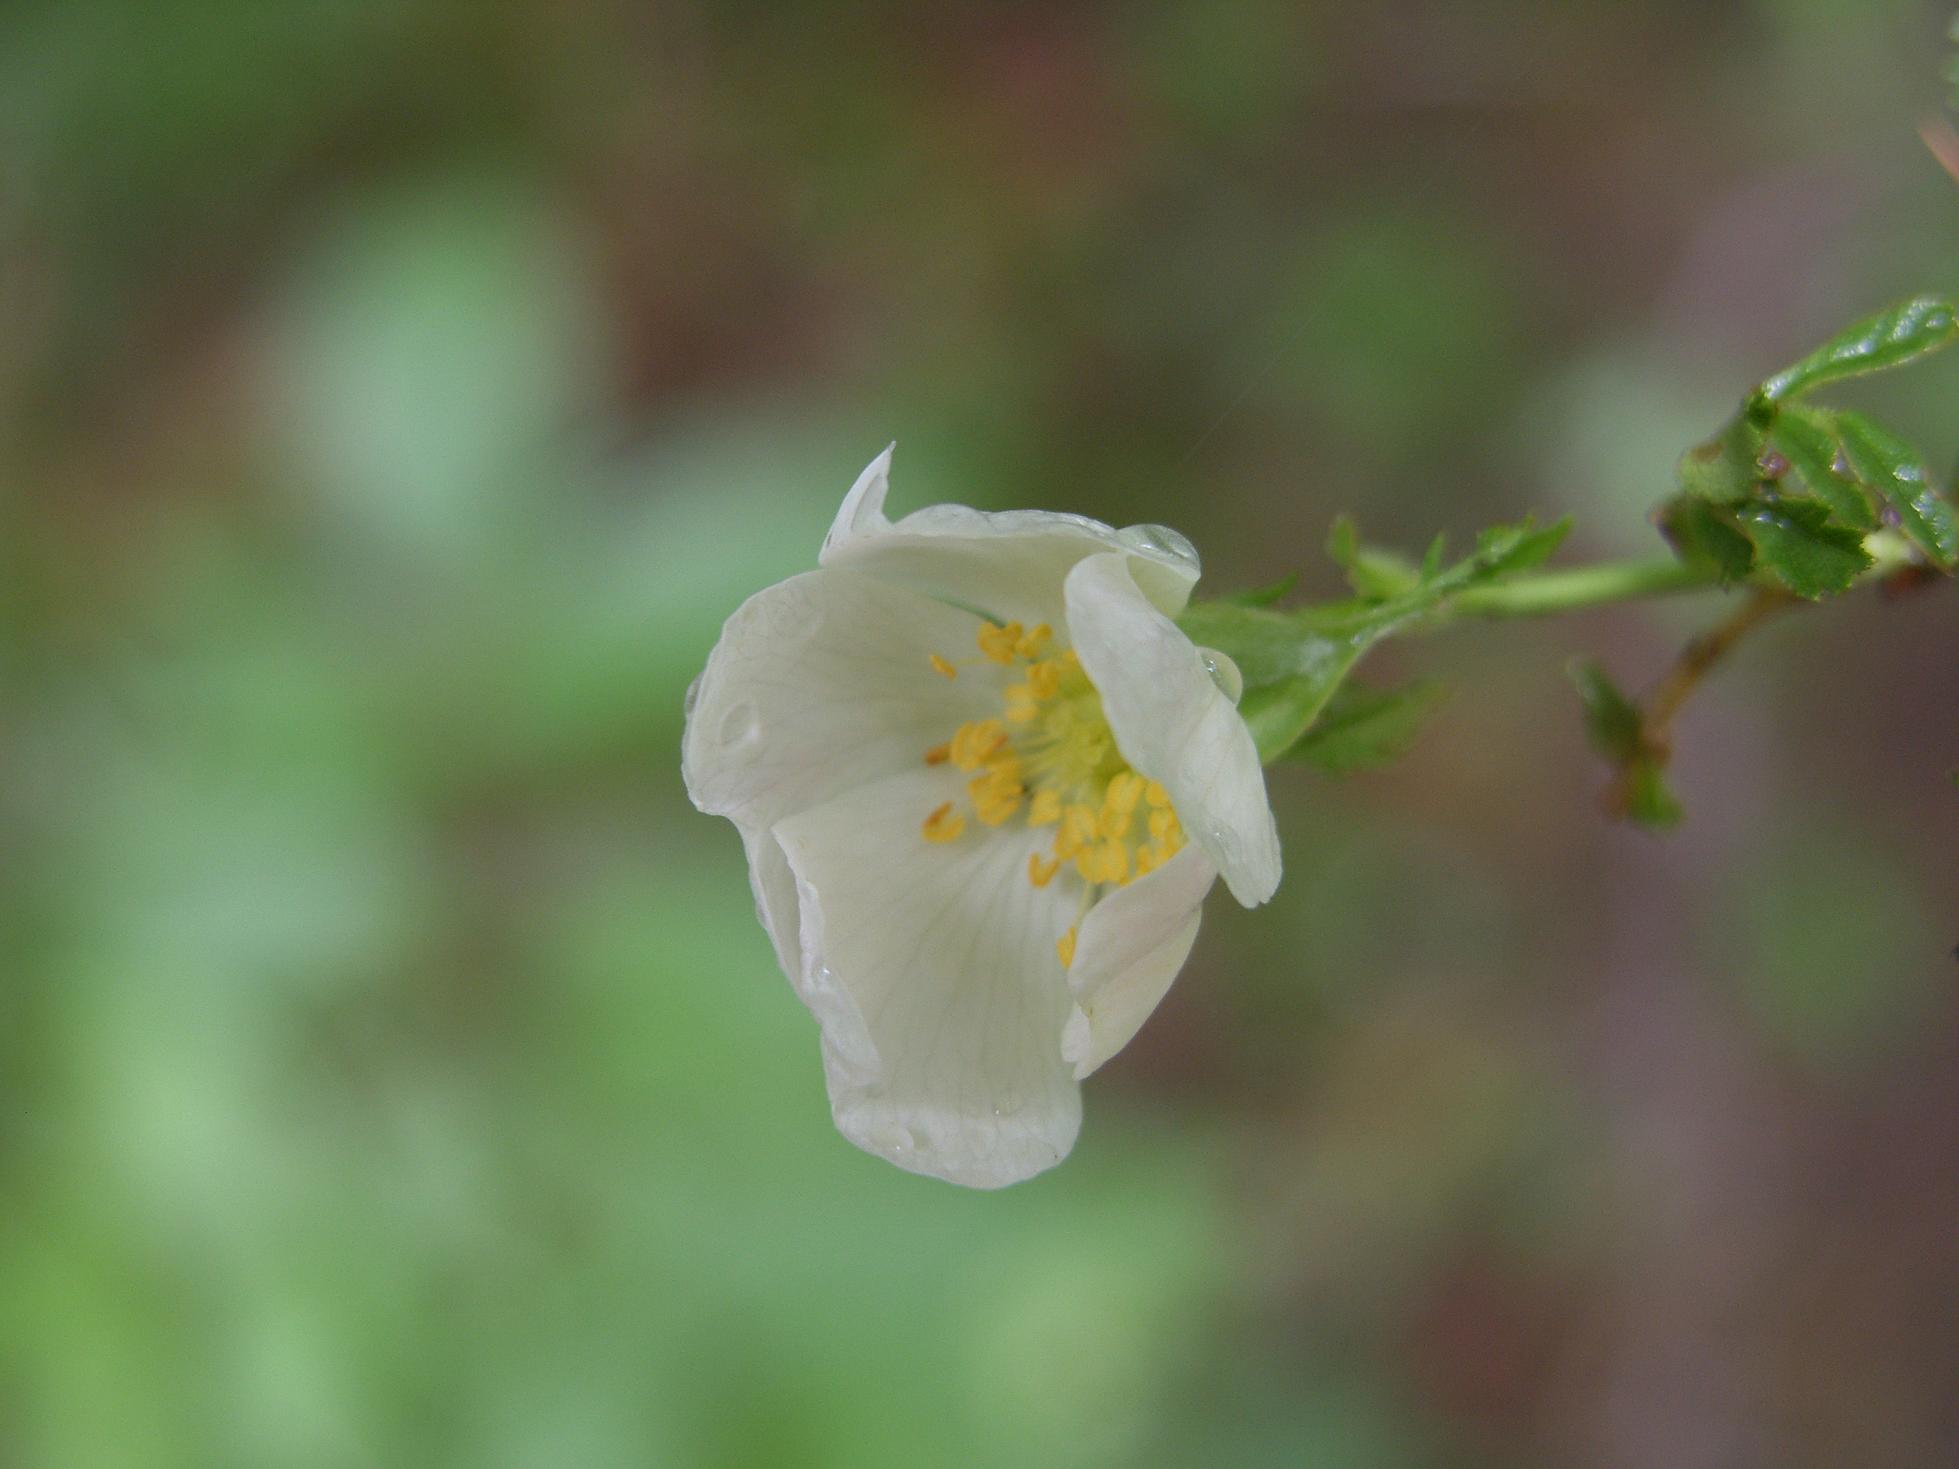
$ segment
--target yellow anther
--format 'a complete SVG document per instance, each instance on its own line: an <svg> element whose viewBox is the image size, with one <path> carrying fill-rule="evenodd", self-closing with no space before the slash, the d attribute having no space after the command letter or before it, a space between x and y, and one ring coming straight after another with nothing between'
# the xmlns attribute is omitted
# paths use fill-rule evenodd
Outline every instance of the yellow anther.
<svg viewBox="0 0 1959 1469"><path fill-rule="evenodd" d="M1130 879L1130 859L1128 847L1119 841L1111 839L1100 843L1096 849L1098 881L1103 883L1124 884Z"/></svg>
<svg viewBox="0 0 1959 1469"><path fill-rule="evenodd" d="M969 782L967 788L977 815L983 824L994 827L1002 824L1018 810L1024 793L1019 762L1009 755L990 764L986 772Z"/></svg>
<svg viewBox="0 0 1959 1469"><path fill-rule="evenodd" d="M1095 843L1080 850L1073 858L1076 870L1085 882L1093 884L1122 884L1129 880L1130 859L1127 846L1119 841L1109 840Z"/></svg>
<svg viewBox="0 0 1959 1469"><path fill-rule="evenodd" d="M1057 941L1056 950L1064 969L1071 966L1075 953L1077 937L1076 927L1071 926Z"/></svg>
<svg viewBox="0 0 1959 1469"><path fill-rule="evenodd" d="M961 724L947 742L925 751L926 765L950 765L969 775L958 814L948 802L925 819L924 834L934 842L952 842L970 822L997 828L1025 811L1028 826L1056 828L1050 846L1027 857L1028 882L1038 888L1049 886L1062 869L1072 866L1091 889L1121 885L1162 866L1186 841L1166 789L1125 766L1101 709L1099 698L1073 650L1054 650L1052 626L981 621L974 636L984 659L1010 671L996 716ZM950 678L959 665L932 653L931 667ZM1066 940L1071 958L1074 929Z"/></svg>
<svg viewBox="0 0 1959 1469"><path fill-rule="evenodd" d="M1092 843L1096 833L1096 812L1085 804L1068 805L1061 813L1060 826L1054 845L1055 855L1065 860L1073 857Z"/></svg>
<svg viewBox="0 0 1959 1469"><path fill-rule="evenodd" d="M1000 720L989 719L965 724L958 729L949 744L949 758L960 770L971 771L977 769L986 759L1004 746L1007 736Z"/></svg>
<svg viewBox="0 0 1959 1469"><path fill-rule="evenodd" d="M1105 809L1126 813L1133 811L1144 794L1145 782L1132 771L1124 771L1111 779L1105 793Z"/></svg>
<svg viewBox="0 0 1959 1469"><path fill-rule="evenodd" d="M951 802L946 802L934 809L925 820L922 827L922 832L926 840L935 843L948 843L960 836L965 827L965 818L953 811Z"/></svg>
<svg viewBox="0 0 1959 1469"><path fill-rule="evenodd" d="M1014 660L1015 645L1022 636L1022 624L1012 621L1003 627L990 623L982 623L976 635L977 646L985 657L996 664L1007 665Z"/></svg>
<svg viewBox="0 0 1959 1469"><path fill-rule="evenodd" d="M955 665L938 653L931 653L929 657L929 662L934 671L949 680L955 679L958 675Z"/></svg>

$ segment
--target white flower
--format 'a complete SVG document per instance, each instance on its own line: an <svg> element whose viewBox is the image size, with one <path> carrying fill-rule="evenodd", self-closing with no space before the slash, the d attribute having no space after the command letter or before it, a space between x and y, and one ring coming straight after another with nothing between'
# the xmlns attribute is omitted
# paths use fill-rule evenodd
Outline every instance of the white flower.
<svg viewBox="0 0 1959 1469"><path fill-rule="evenodd" d="M1244 905L1263 903L1279 882L1281 853L1250 733L1201 652L1173 623L1199 573L1194 552L1173 533L1045 512L984 513L949 504L886 519L888 448L848 492L814 570L755 594L728 621L691 698L682 766L695 805L733 819L745 843L759 914L791 983L820 1023L827 1083L837 1126L851 1141L910 1170L992 1188L1032 1176L1068 1154L1080 1125L1079 1081L1124 1047L1163 997L1194 943L1203 898L1218 875Z"/></svg>

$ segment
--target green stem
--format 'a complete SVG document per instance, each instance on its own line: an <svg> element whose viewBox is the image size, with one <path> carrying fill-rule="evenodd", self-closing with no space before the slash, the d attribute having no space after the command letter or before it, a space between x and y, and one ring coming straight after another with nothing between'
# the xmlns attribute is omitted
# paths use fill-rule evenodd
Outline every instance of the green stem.
<svg viewBox="0 0 1959 1469"><path fill-rule="evenodd" d="M1672 558L1612 563L1520 576L1496 585L1468 588L1448 600L1449 613L1493 618L1543 616L1615 602L1715 587L1718 579L1713 571L1694 568Z"/></svg>

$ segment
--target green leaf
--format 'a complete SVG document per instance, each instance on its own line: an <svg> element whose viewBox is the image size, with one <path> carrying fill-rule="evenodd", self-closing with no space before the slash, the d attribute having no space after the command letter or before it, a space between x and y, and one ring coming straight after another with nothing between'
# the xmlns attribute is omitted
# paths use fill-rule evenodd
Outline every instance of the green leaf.
<svg viewBox="0 0 1959 1469"><path fill-rule="evenodd" d="M1419 585L1423 577L1422 572L1408 559L1393 551L1368 545L1361 540L1356 522L1349 516L1341 515L1334 521L1327 544L1328 554L1344 569L1349 584L1357 595L1368 600L1385 601L1404 595Z"/></svg>
<svg viewBox="0 0 1959 1469"><path fill-rule="evenodd" d="M1796 363L1762 383L1761 396L1771 403L1783 402L1822 385L1894 367L1943 348L1959 337L1959 309L1942 297L1922 295L1855 324Z"/></svg>
<svg viewBox="0 0 1959 1469"><path fill-rule="evenodd" d="M1178 625L1195 643L1227 654L1237 665L1248 691L1298 676L1316 677L1348 658L1355 640L1352 629L1366 627L1351 608L1345 610L1341 627L1324 631L1312 625L1315 611L1293 612L1241 606L1223 602L1191 603L1176 619Z"/></svg>
<svg viewBox="0 0 1959 1469"><path fill-rule="evenodd" d="M1398 689L1380 690L1347 683L1339 687L1302 738L1287 751L1288 757L1306 761L1331 774L1343 774L1380 767L1410 749L1429 717L1448 696L1448 687L1438 680L1420 680Z"/></svg>
<svg viewBox="0 0 1959 1469"><path fill-rule="evenodd" d="M1363 546L1347 569L1347 579L1356 594L1371 601L1388 601L1404 596L1419 586L1424 578L1420 569L1397 553L1383 548Z"/></svg>
<svg viewBox="0 0 1959 1469"><path fill-rule="evenodd" d="M1643 749L1643 723L1639 709L1617 686L1595 661L1580 659L1567 665L1567 673L1576 687L1584 708L1587 736L1596 751L1615 764L1623 765L1639 757Z"/></svg>
<svg viewBox="0 0 1959 1469"><path fill-rule="evenodd" d="M1768 447L1785 459L1801 490L1828 506L1835 520L1861 531L1875 530L1879 522L1869 494L1851 475L1838 467L1841 452L1832 417L1826 413L1794 407L1783 410L1768 436ZM1790 476L1784 475L1781 481L1787 488Z"/></svg>
<svg viewBox="0 0 1959 1469"><path fill-rule="evenodd" d="M1648 830L1664 831L1678 824L1685 813L1664 777L1664 753L1648 742L1641 710L1594 661L1574 660L1567 669L1584 705L1587 736L1594 749L1618 768L1618 776L1610 790L1608 804L1621 817Z"/></svg>
<svg viewBox="0 0 1959 1469"><path fill-rule="evenodd" d="M1515 525L1499 526L1482 532L1479 538L1477 557L1484 575L1491 577L1507 576L1534 568L1554 554L1572 529L1573 519L1568 516L1540 528L1529 519Z"/></svg>
<svg viewBox="0 0 1959 1469"><path fill-rule="evenodd" d="M1950 570L1959 564L1959 520L1952 503L1930 481L1925 468L1908 445L1859 413L1841 412L1834 419L1845 456L1854 475L1881 495L1898 517L1900 529L1942 569Z"/></svg>
<svg viewBox="0 0 1959 1469"><path fill-rule="evenodd" d="M1430 551L1431 572L1421 576L1399 558L1391 558L1396 575L1376 583L1367 571L1373 553L1363 546L1346 518L1336 524L1328 544L1336 559L1347 558L1350 575L1369 588L1355 601L1288 611L1223 602L1193 603L1178 616L1178 625L1194 642L1229 655L1238 666L1246 688L1239 707L1265 760L1277 758L1308 730L1359 658L1375 643L1438 610L1458 591L1498 580L1549 555L1569 527L1566 522L1540 528L1530 519L1484 532L1474 553L1447 567Z"/></svg>
<svg viewBox="0 0 1959 1469"><path fill-rule="evenodd" d="M1723 502L1746 498L1762 478L1759 462L1764 439L1764 425L1754 422L1747 413L1737 415L1712 438L1686 451L1676 464L1676 477L1681 489L1692 495Z"/></svg>
<svg viewBox="0 0 1959 1469"><path fill-rule="evenodd" d="M1691 565L1711 567L1726 583L1742 580L1754 566L1754 547L1736 524L1732 511L1690 493L1675 497L1661 509L1660 529L1681 559Z"/></svg>
<svg viewBox="0 0 1959 1469"><path fill-rule="evenodd" d="M1344 656L1332 658L1314 672L1296 675L1246 691L1238 707L1264 763L1271 763L1293 748L1320 715L1360 655L1360 648L1349 648Z"/></svg>
<svg viewBox="0 0 1959 1469"><path fill-rule="evenodd" d="M1757 502L1737 510L1735 519L1754 546L1759 564L1775 573L1795 594L1812 600L1846 590L1872 563L1857 532L1830 522L1828 508L1816 501L1776 499Z"/></svg>
<svg viewBox="0 0 1959 1469"><path fill-rule="evenodd" d="M1438 532L1433 538L1426 549L1420 568L1420 580L1425 583L1435 580L1443 568L1447 545L1447 532Z"/></svg>
<svg viewBox="0 0 1959 1469"><path fill-rule="evenodd" d="M1663 832L1677 826L1684 817L1684 809L1667 782L1662 767L1653 760L1643 758L1626 767L1622 794L1625 818L1635 824L1652 831Z"/></svg>
<svg viewBox="0 0 1959 1469"><path fill-rule="evenodd" d="M1330 528L1326 548L1327 553L1342 569L1351 567L1359 553L1360 543L1357 523L1350 515L1342 514L1335 518Z"/></svg>

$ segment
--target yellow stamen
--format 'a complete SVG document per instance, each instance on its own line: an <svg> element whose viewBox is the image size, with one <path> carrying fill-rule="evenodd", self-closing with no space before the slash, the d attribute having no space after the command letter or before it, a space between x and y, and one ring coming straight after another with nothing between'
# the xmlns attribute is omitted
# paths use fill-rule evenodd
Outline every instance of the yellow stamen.
<svg viewBox="0 0 1959 1469"><path fill-rule="evenodd" d="M1130 878L1130 859L1128 847L1118 840L1110 839L1099 844L1096 850L1097 881L1102 883L1125 884Z"/></svg>
<svg viewBox="0 0 1959 1469"><path fill-rule="evenodd" d="M1012 621L1003 627L990 623L983 623L976 634L976 641L981 652L988 660L1004 666L1013 663L1016 644L1022 636L1022 624Z"/></svg>
<svg viewBox="0 0 1959 1469"><path fill-rule="evenodd" d="M949 801L927 816L922 830L929 841L944 843L957 839L971 822L998 828L1025 810L1028 826L1055 828L1050 846L1027 857L1027 880L1036 888L1048 887L1064 868L1072 867L1082 880L1076 926L1063 940L1065 962L1071 962L1079 922L1101 893L1159 869L1188 842L1166 788L1128 767L1115 743L1097 693L1072 650L1052 650L1054 628L985 621L974 634L982 657L956 664L935 653L930 665L946 678L987 661L1000 667L1002 702L994 717L962 723L949 740L924 752L927 766L950 765L969 775L958 812Z"/></svg>
<svg viewBox="0 0 1959 1469"><path fill-rule="evenodd" d="M1024 794L1017 762L1008 762L991 769L969 782L967 789L980 822L988 826L999 826L1017 811Z"/></svg>
<svg viewBox="0 0 1959 1469"><path fill-rule="evenodd" d="M1072 925L1057 941L1056 950L1064 969L1071 967L1076 948L1077 930Z"/></svg>
<svg viewBox="0 0 1959 1469"><path fill-rule="evenodd" d="M922 833L927 841L941 844L953 841L965 830L965 819L953 811L951 802L946 802L934 809L923 822Z"/></svg>
<svg viewBox="0 0 1959 1469"><path fill-rule="evenodd" d="M1095 839L1096 813L1086 805L1076 804L1065 807L1060 816L1060 828L1055 839L1054 850L1057 857L1067 860L1086 848Z"/></svg>
<svg viewBox="0 0 1959 1469"><path fill-rule="evenodd" d="M949 744L949 754L952 761L960 770L970 771L977 769L989 757L1005 745L1007 737L1001 721L989 719L961 725Z"/></svg>
<svg viewBox="0 0 1959 1469"><path fill-rule="evenodd" d="M1125 813L1133 811L1145 793L1145 783L1142 778L1131 771L1124 771L1111 779L1105 794L1105 809Z"/></svg>

